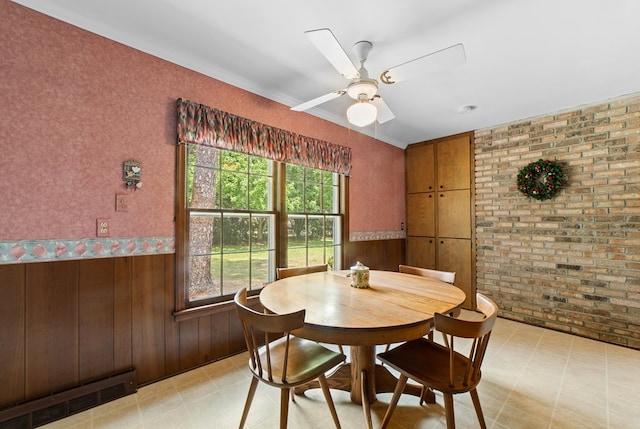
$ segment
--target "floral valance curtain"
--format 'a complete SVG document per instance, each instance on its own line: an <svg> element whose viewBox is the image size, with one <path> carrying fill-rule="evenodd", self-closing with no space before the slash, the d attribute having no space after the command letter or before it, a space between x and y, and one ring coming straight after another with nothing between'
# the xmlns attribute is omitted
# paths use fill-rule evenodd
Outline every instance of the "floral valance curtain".
<svg viewBox="0 0 640 429"><path fill-rule="evenodd" d="M349 176L351 168L351 148L319 140L269 126L183 99L178 99L178 143L194 143L256 155L282 162L331 171Z"/></svg>

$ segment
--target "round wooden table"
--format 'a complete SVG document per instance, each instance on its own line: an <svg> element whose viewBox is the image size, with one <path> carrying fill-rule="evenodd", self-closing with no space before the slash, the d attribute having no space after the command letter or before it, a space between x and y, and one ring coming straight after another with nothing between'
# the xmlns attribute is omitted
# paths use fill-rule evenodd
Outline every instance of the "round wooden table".
<svg viewBox="0 0 640 429"><path fill-rule="evenodd" d="M363 405L368 422L371 427L369 405L376 401L376 393L392 392L397 380L385 367L375 364L375 346L420 338L428 333L432 324L434 313L447 313L461 306L466 298L462 290L444 282L414 275L385 271L370 271L370 288L360 289L351 287L347 271L331 271L284 278L267 286L260 292L260 302L267 310L277 314L284 314L306 309L305 326L294 332L297 336L324 343L349 345L351 359L327 379L331 388L350 391L352 401ZM422 389L417 386L408 386L406 392L420 396Z"/></svg>

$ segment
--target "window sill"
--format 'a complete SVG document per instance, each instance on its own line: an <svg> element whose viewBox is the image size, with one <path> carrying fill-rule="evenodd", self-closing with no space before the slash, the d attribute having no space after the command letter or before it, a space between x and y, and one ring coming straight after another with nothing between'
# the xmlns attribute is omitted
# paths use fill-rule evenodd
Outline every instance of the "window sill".
<svg viewBox="0 0 640 429"><path fill-rule="evenodd" d="M174 322L180 322L210 315L225 312L233 311L235 308L234 300L212 304L195 307L173 312ZM257 301L260 296L257 295L248 297L250 303Z"/></svg>

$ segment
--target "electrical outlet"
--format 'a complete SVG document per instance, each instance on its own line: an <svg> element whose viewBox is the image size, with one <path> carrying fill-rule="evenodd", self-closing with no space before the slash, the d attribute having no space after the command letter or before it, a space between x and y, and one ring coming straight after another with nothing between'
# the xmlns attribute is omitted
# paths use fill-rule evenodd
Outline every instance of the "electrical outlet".
<svg viewBox="0 0 640 429"><path fill-rule="evenodd" d="M97 237L109 237L111 232L111 228L110 219L106 218L101 218L97 219Z"/></svg>
<svg viewBox="0 0 640 429"><path fill-rule="evenodd" d="M116 194L116 211L123 212L129 211L128 210L129 200L129 195L125 194Z"/></svg>

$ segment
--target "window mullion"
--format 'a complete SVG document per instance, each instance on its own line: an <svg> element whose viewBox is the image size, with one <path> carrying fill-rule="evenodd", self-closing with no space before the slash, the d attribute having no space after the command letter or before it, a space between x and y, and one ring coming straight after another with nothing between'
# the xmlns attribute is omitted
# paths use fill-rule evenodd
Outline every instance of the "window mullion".
<svg viewBox="0 0 640 429"><path fill-rule="evenodd" d="M274 199L276 206L276 210L278 218L276 229L277 250L276 261L276 267L287 267L287 255L288 251L287 246L287 239L288 229L287 225L288 221L288 214L286 210L286 168L284 163L276 163L275 180L276 182L274 188L275 194Z"/></svg>

